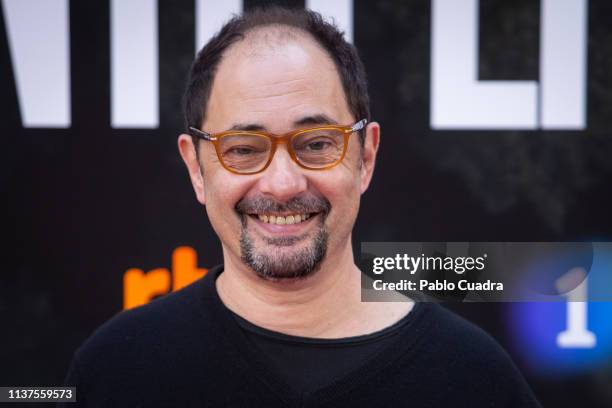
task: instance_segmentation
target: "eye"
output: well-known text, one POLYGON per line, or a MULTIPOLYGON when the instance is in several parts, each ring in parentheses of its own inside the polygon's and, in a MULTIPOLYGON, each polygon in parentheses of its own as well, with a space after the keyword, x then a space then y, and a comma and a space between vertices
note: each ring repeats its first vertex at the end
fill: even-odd
POLYGON ((331 142, 324 140, 316 140, 318 141, 313 141, 308 143, 306 147, 307 147, 308 150, 317 151, 323 150, 330 147, 332 144, 331 142))
POLYGON ((343 139, 342 133, 333 130, 321 129, 305 132, 293 139, 293 147, 296 152, 300 152, 300 154, 323 155, 331 153, 342 149, 343 139))
POLYGON ((225 154, 230 154, 242 156, 250 155, 257 152, 256 151, 256 150, 251 147, 245 146, 236 146, 227 150, 225 154))

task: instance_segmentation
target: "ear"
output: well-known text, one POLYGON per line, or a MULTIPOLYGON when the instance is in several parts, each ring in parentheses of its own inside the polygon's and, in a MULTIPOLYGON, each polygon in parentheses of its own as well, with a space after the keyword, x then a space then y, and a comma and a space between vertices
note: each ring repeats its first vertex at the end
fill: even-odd
POLYGON ((178 138, 178 148, 181 156, 186 166, 197 198, 200 203, 204 205, 206 204, 204 183, 202 171, 200 164, 197 157, 192 137, 186 134, 181 134, 178 138))
POLYGON ((365 193, 369 185, 373 175, 376 159, 377 152, 379 147, 380 139, 380 125, 376 122, 372 122, 367 125, 366 130, 366 134, 362 153, 361 180, 361 194, 365 193))

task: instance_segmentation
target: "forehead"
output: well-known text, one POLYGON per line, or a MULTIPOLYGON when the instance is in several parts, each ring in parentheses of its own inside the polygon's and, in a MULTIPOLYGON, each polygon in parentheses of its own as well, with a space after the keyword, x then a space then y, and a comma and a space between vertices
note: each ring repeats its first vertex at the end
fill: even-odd
POLYGON ((212 131, 218 131, 236 122, 260 123, 270 130, 274 127, 287 129, 288 124, 303 116, 326 115, 339 123, 346 124, 352 120, 339 74, 334 63, 328 54, 308 33, 286 27, 265 27, 247 33, 245 39, 231 46, 224 55, 217 69, 208 104, 206 119, 207 127, 212 131))

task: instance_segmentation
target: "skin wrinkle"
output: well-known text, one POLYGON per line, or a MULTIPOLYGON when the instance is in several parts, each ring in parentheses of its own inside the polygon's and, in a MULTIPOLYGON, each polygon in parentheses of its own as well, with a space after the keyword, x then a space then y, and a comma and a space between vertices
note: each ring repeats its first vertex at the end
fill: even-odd
MULTIPOLYGON (((303 96, 306 100, 311 99, 314 92, 312 89, 303 89, 291 91, 285 90, 279 90, 273 94, 269 94, 257 88, 253 87, 253 88, 244 90, 236 96, 244 98, 244 103, 254 102, 258 105, 266 104, 266 106, 270 106, 270 110, 275 109, 277 104, 281 104, 285 101, 281 100, 289 95, 303 96), (274 98, 271 102, 267 102, 269 98, 274 98), (253 95, 251 94, 259 94, 264 93, 264 95, 253 95)), ((299 101, 301 106, 307 105, 306 101, 299 101)), ((284 106, 283 109, 291 109, 293 107, 284 106)), ((294 106, 293 109, 294 109, 298 106, 294 106)))
POLYGON ((292 94, 297 96, 307 94, 307 92, 303 90, 294 90, 296 91, 280 92, 276 94, 272 94, 263 96, 260 96, 250 97, 246 99, 246 102, 263 100, 271 98, 285 97, 288 95, 292 95, 292 94))
POLYGON ((279 83, 267 85, 263 85, 263 87, 270 86, 268 87, 278 86, 284 84, 293 84, 306 82, 304 78, 298 78, 296 79, 289 79, 282 81, 277 82, 279 83))
MULTIPOLYGON (((302 112, 304 107, 309 107, 311 106, 305 103, 299 103, 289 107, 284 108, 290 113, 293 112, 302 112)), ((259 113, 271 113, 275 111, 271 109, 261 110, 254 109, 252 112, 259 113)), ((333 116, 326 113, 321 113, 324 115, 331 118, 333 116)), ((309 116, 315 116, 313 115, 307 115, 309 116)), ((336 121, 336 123, 340 123, 338 122, 336 121)))
MULTIPOLYGON (((325 125, 338 125, 338 122, 327 115, 322 113, 317 113, 319 114, 305 115, 300 119, 294 121, 294 125, 292 130, 294 129, 307 127, 306 124, 314 126, 325 125)), ((270 133, 264 125, 260 124, 252 123, 248 124, 234 123, 230 128, 230 130, 245 130, 262 131, 270 133)), ((271 111, 255 111, 258 112, 265 112, 269 113, 271 111)))
POLYGON ((259 84, 258 87, 263 89, 268 88, 273 88, 278 87, 284 85, 298 86, 307 82, 304 78, 298 78, 294 79, 288 79, 284 80, 278 79, 277 81, 270 84, 259 84))

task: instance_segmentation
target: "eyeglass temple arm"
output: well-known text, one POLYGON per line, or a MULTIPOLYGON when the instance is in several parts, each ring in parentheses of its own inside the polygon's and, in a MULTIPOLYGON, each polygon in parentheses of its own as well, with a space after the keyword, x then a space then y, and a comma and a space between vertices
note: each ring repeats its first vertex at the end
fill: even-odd
POLYGON ((351 132, 356 132, 361 130, 364 129, 367 123, 367 119, 363 119, 359 121, 351 127, 351 132))
POLYGON ((194 136, 205 140, 212 141, 216 139, 211 135, 209 133, 205 132, 193 127, 189 127, 190 133, 193 137, 194 136))

